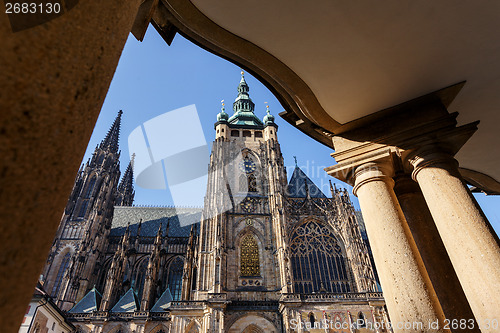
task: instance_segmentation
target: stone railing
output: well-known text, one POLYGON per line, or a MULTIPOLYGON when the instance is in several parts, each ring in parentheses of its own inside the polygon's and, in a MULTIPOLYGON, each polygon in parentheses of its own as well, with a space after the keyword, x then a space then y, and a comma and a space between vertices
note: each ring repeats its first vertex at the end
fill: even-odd
POLYGON ((209 293, 208 295, 208 299, 206 299, 210 302, 223 302, 227 300, 227 294, 225 293, 209 293))
POLYGON ((205 307, 205 302, 203 301, 172 301, 169 309, 176 310, 199 309, 204 309, 205 307))
POLYGON ((337 302, 340 300, 362 300, 366 301, 373 300, 383 300, 383 294, 379 292, 367 292, 365 293, 324 293, 302 294, 283 294, 280 299, 280 302, 295 302, 299 301, 312 302, 337 302))
POLYGON ((136 319, 141 319, 154 317, 159 319, 168 320, 170 319, 170 312, 161 312, 161 313, 145 311, 127 312, 122 313, 105 311, 94 311, 87 313, 66 313, 67 318, 74 321, 95 320, 100 320, 121 319, 125 320, 136 319))

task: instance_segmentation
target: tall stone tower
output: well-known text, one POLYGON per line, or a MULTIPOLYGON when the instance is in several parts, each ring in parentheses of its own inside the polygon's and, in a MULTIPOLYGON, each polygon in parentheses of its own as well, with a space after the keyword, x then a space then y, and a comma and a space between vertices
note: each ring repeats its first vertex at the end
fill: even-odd
MULTIPOLYGON (((325 300, 333 294, 375 292, 377 288, 366 245, 361 238, 354 210, 346 192, 331 189, 333 198, 327 198, 300 168, 296 167, 289 184, 277 136, 278 127, 269 111, 262 121, 253 113, 255 106, 249 96, 249 89, 243 74, 238 87, 238 95, 233 105, 234 113, 230 118, 223 106, 215 124, 215 139, 210 160, 207 190, 197 248, 187 252, 183 285, 183 299, 204 303, 206 307, 205 318, 199 321, 202 332, 279 332, 293 328, 290 323, 303 321, 303 308, 324 306, 323 312, 331 306, 331 301, 311 305, 300 296, 322 293, 325 300)), ((183 327, 188 327, 190 313, 187 309, 173 307, 172 314, 172 326, 183 332, 183 327)))
POLYGON ((82 297, 95 282, 96 275, 94 271, 99 271, 103 253, 106 246, 115 204, 129 206, 133 203, 134 193, 132 182, 132 164, 129 165, 120 184, 120 168, 118 148, 122 111, 119 113, 103 141, 96 147, 92 156, 78 172, 73 189, 62 217, 43 275, 46 290, 58 301, 58 305, 64 310, 68 310, 82 297))
MULTIPOLYGON (((194 281, 190 281, 195 287, 192 293, 185 296, 194 300, 209 300, 213 329, 218 332, 224 331, 224 319, 227 315, 226 302, 230 301, 253 302, 261 302, 264 310, 268 308, 267 302, 276 298, 276 291, 282 287, 280 273, 282 269, 279 258, 276 254, 276 231, 273 227, 272 213, 279 214, 270 203, 280 199, 275 194, 283 192, 286 181, 282 158, 276 134, 277 128, 273 116, 268 113, 263 122, 254 113, 254 104, 249 96, 249 88, 242 73, 241 81, 238 86, 238 95, 233 105, 234 116, 229 117, 223 107, 217 118, 215 126, 216 136, 210 160, 208 185, 196 256, 192 258, 193 266, 198 268, 194 281)), ((275 311, 267 311, 269 318, 273 321, 279 321, 279 314, 275 311)))

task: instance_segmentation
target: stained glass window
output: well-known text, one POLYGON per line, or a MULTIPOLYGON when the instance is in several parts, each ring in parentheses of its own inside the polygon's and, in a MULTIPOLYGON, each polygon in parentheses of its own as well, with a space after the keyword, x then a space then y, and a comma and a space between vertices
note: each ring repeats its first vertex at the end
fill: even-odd
POLYGON ((296 293, 310 293, 323 291, 330 292, 350 292, 351 288, 343 254, 339 242, 331 230, 327 227, 315 221, 310 221, 294 229, 290 246, 291 257, 296 293))
POLYGON ((260 270, 259 251, 257 242, 252 235, 245 235, 241 242, 241 253, 240 262, 241 276, 260 276, 260 270))
POLYGON ((184 265, 184 261, 181 257, 177 257, 171 264, 169 269, 168 286, 172 296, 173 300, 177 301, 181 299, 182 285, 182 278, 184 265))
POLYGON ((95 185, 96 179, 96 178, 94 175, 90 181, 89 186, 88 184, 87 188, 83 197, 89 199, 91 195, 95 185))
POLYGON ((239 177, 239 186, 238 188, 240 192, 258 192, 257 189, 257 182, 256 178, 254 174, 241 174, 239 177))
POLYGON ((57 275, 52 291, 52 295, 53 297, 57 297, 62 281, 65 272, 69 265, 71 255, 69 251, 68 253, 66 253, 61 262, 57 275))
POLYGON ((149 263, 149 258, 147 257, 141 260, 139 264, 138 263, 136 267, 135 278, 135 284, 134 289, 141 298, 142 296, 145 282, 146 274, 147 267, 149 263))
POLYGON ((247 179, 248 183, 248 192, 257 192, 257 187, 256 178, 253 174, 249 174, 247 179))

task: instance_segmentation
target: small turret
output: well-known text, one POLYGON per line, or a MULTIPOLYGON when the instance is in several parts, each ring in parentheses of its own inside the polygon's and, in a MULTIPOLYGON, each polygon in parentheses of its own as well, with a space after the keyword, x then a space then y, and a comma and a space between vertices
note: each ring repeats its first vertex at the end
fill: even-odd
POLYGON ((269 109, 269 105, 266 105, 266 111, 267 113, 263 120, 265 126, 274 125, 276 124, 274 122, 275 118, 272 114, 271 114, 269 109))
POLYGON ((223 99, 221 102, 222 104, 221 111, 217 116, 217 121, 220 122, 227 122, 228 118, 229 120, 229 116, 225 111, 225 104, 223 99))

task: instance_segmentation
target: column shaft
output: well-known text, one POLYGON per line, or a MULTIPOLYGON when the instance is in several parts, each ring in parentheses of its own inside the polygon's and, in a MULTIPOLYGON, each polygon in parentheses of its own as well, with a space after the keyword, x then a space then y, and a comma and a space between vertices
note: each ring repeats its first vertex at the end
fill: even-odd
POLYGON ((500 249, 498 238, 459 174, 456 161, 449 156, 442 154, 421 154, 422 156, 412 159, 412 163, 415 167, 413 177, 419 184, 440 235, 474 314, 481 325, 481 332, 496 332, 498 328, 488 328, 488 321, 500 320, 500 249))
POLYGON ((354 193, 358 196, 369 239, 371 244, 376 267, 378 271, 390 317, 395 332, 450 332, 441 328, 435 329, 429 328, 429 323, 444 319, 442 311, 436 303, 427 283, 428 277, 423 275, 424 268, 412 239, 404 216, 393 190, 394 183, 388 172, 379 165, 374 163, 368 163, 356 169, 354 193), (411 328, 399 327, 408 323, 412 324, 411 328))
MULTIPOLYGON (((0 208, 0 251, 4 256, 0 268, 0 314, 0 326, 3 333, 18 332, 20 324, 51 245, 89 139, 141 1, 108 1, 86 0, 63 2, 63 9, 75 4, 73 8, 62 15, 44 23, 16 32, 12 31, 7 15, 3 13, 0 25, 0 38, 2 45, 0 52, 0 66, 2 73, 0 77, 0 153, 2 157, 0 177, 0 200, 2 204, 0 208)), ((20 18, 27 21, 36 16, 31 14, 20 18)))
MULTIPOLYGON (((424 198, 417 183, 411 179, 410 175, 400 175, 395 178, 395 192, 420 255, 424 263, 426 270, 444 313, 446 318, 450 320, 456 319, 475 320, 471 309, 453 267, 424 198)), ((453 332, 481 332, 473 323, 474 326, 463 328, 452 329, 453 332)))

